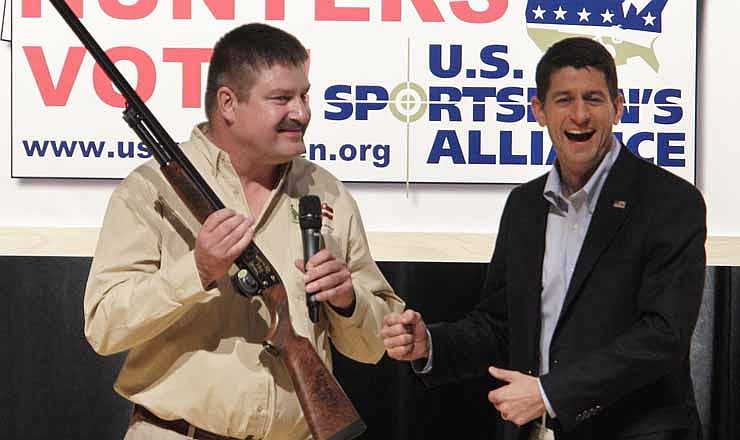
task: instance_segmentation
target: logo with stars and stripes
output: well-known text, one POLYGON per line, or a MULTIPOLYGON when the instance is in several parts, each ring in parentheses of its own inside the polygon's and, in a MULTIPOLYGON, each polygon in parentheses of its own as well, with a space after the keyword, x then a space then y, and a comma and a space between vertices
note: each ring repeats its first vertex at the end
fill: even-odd
POLYGON ((528 33, 530 37, 543 51, 556 42, 566 38, 578 36, 595 38, 610 50, 617 65, 625 64, 634 57, 645 62, 657 73, 661 67, 654 51, 654 44, 662 31, 662 14, 668 0, 528 0, 525 13, 528 33))

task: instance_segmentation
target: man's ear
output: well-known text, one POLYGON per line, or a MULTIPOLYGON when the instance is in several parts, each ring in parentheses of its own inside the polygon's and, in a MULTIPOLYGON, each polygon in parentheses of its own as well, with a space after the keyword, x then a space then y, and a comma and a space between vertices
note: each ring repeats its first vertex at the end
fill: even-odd
POLYGON ((531 98, 531 103, 534 114, 536 119, 538 123, 541 127, 546 127, 546 118, 543 107, 545 103, 542 103, 536 95, 531 98))
POLYGON ((615 118, 613 122, 614 125, 618 124, 621 120, 623 114, 624 108, 624 99, 623 95, 619 94, 614 102, 615 110, 615 118))
POLYGON ((238 104, 238 98, 234 92, 227 86, 221 86, 216 93, 216 113, 228 124, 232 124, 236 119, 236 108, 238 104))

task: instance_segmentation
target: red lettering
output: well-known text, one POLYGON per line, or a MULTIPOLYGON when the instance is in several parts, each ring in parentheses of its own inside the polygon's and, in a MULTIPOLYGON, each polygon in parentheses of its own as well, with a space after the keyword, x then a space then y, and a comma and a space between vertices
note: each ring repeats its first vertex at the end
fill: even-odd
POLYGON ((320 21, 369 21, 369 8, 355 7, 337 7, 335 4, 335 0, 316 0, 315 20, 320 21))
MULTIPOLYGON (((37 18, 41 16, 41 0, 22 0, 21 7, 21 16, 25 18, 37 18)), ((65 0, 77 17, 83 17, 83 7, 82 0, 65 0)), ((6 2, 9 8, 10 2, 6 2)))
POLYGON ((475 23, 479 24, 484 23, 489 23, 497 20, 503 16, 508 7, 508 0, 488 0, 488 8, 484 11, 479 12, 472 9, 470 6, 468 1, 452 1, 450 4, 453 14, 461 20, 470 23, 475 23))
MULTIPOLYGON (((149 56, 141 50, 136 48, 123 46, 109 49, 105 52, 114 63, 120 60, 125 60, 130 61, 135 65, 137 72, 137 84, 135 89, 137 93, 143 101, 147 101, 152 95, 156 81, 156 73, 154 64, 149 56)), ((106 103, 111 106, 121 108, 125 107, 125 100, 120 93, 113 88, 113 84, 101 68, 96 64, 94 69, 93 76, 94 87, 98 96, 106 103)))
MULTIPOLYGON (((412 2, 423 22, 443 22, 444 20, 439 10, 436 5, 434 0, 412 0, 412 2)), ((401 21, 401 0, 382 0, 382 21, 401 21)))
POLYGON ((163 60, 166 62, 178 62, 182 63, 182 74, 183 108, 198 108, 201 106, 202 78, 202 64, 209 62, 212 53, 212 49, 184 48, 165 48, 163 52, 163 60))
MULTIPOLYGON (((456 17, 464 22, 480 24, 493 22, 501 18, 508 9, 508 0, 487 0, 487 8, 481 12, 470 7, 471 0, 455 0, 450 2, 451 10, 456 17)), ((370 21, 370 11, 368 7, 345 7, 336 5, 336 0, 315 0, 315 21, 370 21)), ((112 18, 134 20, 149 16, 154 10, 159 0, 138 0, 131 4, 121 4, 129 0, 98 0, 102 11, 112 18)), ((436 0, 410 0, 416 11, 423 22, 443 22, 444 18, 436 4, 436 0)), ((207 6, 214 18, 221 20, 235 20, 235 0, 200 0, 207 6)), ((408 0, 381 0, 381 22, 397 22, 402 20, 402 3, 408 0)), ((285 0, 265 0, 265 20, 285 20, 285 0)), ((194 0, 173 0, 173 19, 192 19, 192 4, 194 0)), ((25 18, 41 18, 41 0, 21 0, 21 16, 25 18)), ((83 18, 83 0, 65 0, 77 17, 83 18)))
MULTIPOLYGON (((233 20, 235 17, 235 0, 203 0, 206 5, 216 19, 223 20, 233 20)), ((173 4, 173 19, 192 19, 192 0, 175 0, 173 4)))
POLYGON ((86 51, 84 47, 70 47, 67 53, 56 87, 54 86, 42 48, 37 46, 24 46, 23 48, 30 67, 43 101, 46 106, 63 106, 67 103, 70 93, 80 69, 82 61, 85 55, 86 51))
POLYGON ((116 0, 99 0, 101 8, 106 14, 113 18, 122 19, 129 19, 134 20, 144 18, 151 14, 157 4, 157 0, 139 0, 131 5, 122 5, 116 0))
POLYGON ((285 0, 266 0, 266 15, 265 13, 266 20, 284 20, 285 14, 285 0))

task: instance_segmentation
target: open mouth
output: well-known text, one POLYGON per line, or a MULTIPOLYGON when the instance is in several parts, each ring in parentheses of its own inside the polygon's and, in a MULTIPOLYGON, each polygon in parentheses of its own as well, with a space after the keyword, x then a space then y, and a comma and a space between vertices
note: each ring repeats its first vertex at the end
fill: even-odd
POLYGON ((595 134, 595 130, 587 130, 585 131, 565 131, 565 136, 570 140, 576 142, 583 142, 587 141, 595 134))

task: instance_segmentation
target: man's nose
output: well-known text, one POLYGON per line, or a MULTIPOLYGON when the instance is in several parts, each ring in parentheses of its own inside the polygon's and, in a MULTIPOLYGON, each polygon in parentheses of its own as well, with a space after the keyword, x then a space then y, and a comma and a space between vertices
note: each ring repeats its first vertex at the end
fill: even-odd
POLYGON ((574 104, 572 118, 575 123, 579 125, 582 125, 590 121, 590 113, 586 102, 581 99, 577 99, 574 104))
POLYGON ((297 97, 292 104, 290 116, 293 120, 303 123, 304 125, 307 124, 310 119, 310 114, 311 114, 307 99, 299 97, 297 97))

